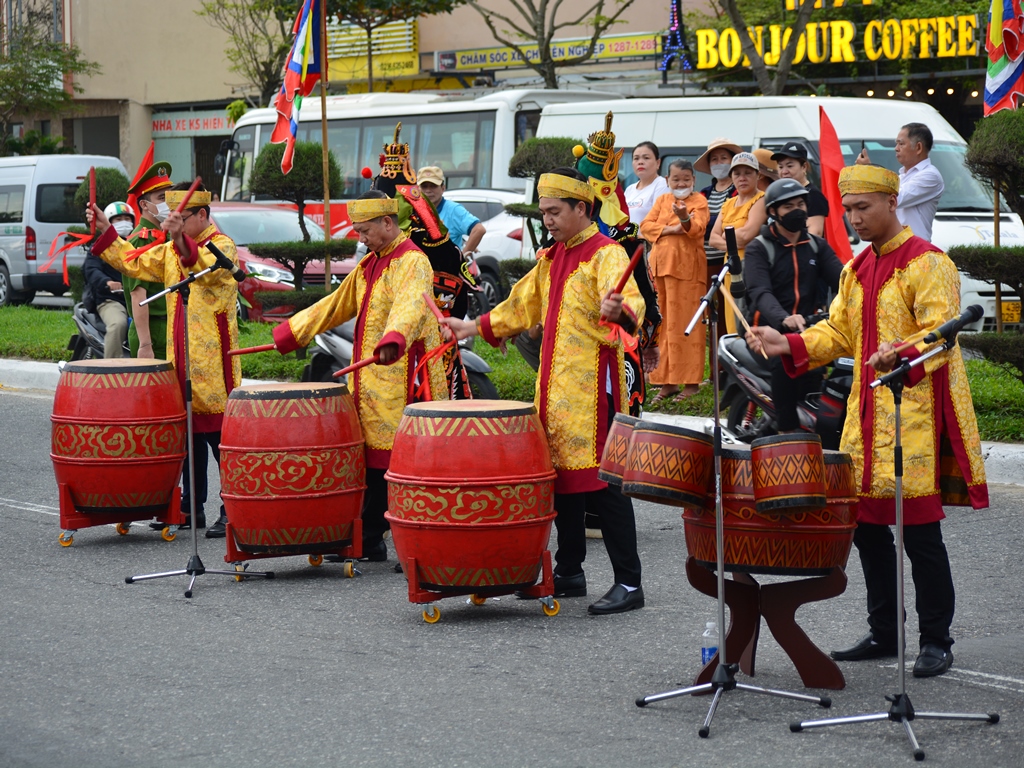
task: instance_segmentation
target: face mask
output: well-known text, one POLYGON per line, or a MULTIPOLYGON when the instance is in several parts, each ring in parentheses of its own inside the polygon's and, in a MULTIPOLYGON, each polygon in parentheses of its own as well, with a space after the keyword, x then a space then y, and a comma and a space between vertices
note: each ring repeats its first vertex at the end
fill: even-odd
POLYGON ((679 189, 673 190, 673 194, 675 198, 680 199, 685 199, 690 196, 692 192, 692 188, 683 188, 679 189))
POLYGON ((721 164, 715 164, 710 166, 710 170, 711 174, 715 179, 720 180, 726 179, 729 176, 730 164, 726 163, 721 164))
POLYGON ((118 221, 113 224, 113 227, 120 237, 125 238, 133 231, 134 225, 129 221, 118 221))
POLYGON ((168 204, 165 202, 161 202, 156 204, 149 203, 149 206, 151 206, 149 215, 156 219, 158 222, 162 222, 166 218, 170 211, 168 204), (151 211, 155 207, 155 213, 151 211))
POLYGON ((791 232, 800 232, 806 227, 808 216, 807 211, 799 209, 795 209, 787 213, 778 219, 780 225, 785 229, 791 232))

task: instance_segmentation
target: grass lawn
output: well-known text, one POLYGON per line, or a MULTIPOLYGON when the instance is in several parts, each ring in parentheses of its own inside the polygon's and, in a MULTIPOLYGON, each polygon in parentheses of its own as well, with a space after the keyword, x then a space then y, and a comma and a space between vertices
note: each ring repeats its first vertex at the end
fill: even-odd
MULTIPOLYGON (((966 365, 982 440, 1024 443, 1024 386, 1014 370, 982 360, 967 360, 966 365)), ((70 359, 71 353, 65 347, 76 329, 70 310, 20 306, 0 308, 0 358, 17 358, 57 362, 70 359)), ((503 399, 533 401, 536 375, 511 343, 506 355, 477 338, 474 349, 494 370, 490 375, 503 399)), ((242 356, 243 377, 256 379, 299 380, 306 360, 296 358, 294 353, 283 356, 275 351, 242 356)), ((671 400, 648 407, 649 411, 705 417, 710 417, 712 409, 712 391, 706 385, 695 395, 680 403, 671 400)), ((239 345, 243 347, 272 343, 272 325, 260 323, 239 323, 239 345)), ((648 404, 658 389, 653 386, 648 393, 648 404)))

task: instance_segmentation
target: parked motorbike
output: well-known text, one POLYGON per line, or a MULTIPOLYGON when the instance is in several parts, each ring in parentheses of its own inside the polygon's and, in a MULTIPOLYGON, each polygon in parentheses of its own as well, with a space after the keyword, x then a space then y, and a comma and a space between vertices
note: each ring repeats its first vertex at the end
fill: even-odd
MULTIPOLYGON (((79 333, 73 334, 66 348, 72 351, 72 361, 104 358, 104 342, 106 327, 99 315, 86 309, 81 301, 73 306, 73 318, 79 333)), ((124 357, 130 357, 130 351, 126 340, 123 346, 124 357)))
MULTIPOLYGON (((777 417, 771 391, 771 373, 768 360, 749 349, 744 338, 736 334, 726 334, 719 341, 719 360, 725 372, 725 381, 722 387, 722 402, 727 411, 726 429, 738 440, 746 443, 777 432, 777 417)), ((801 429, 821 435, 824 449, 838 450, 854 373, 854 358, 840 357, 823 370, 824 376, 820 391, 810 393, 798 402, 797 411, 801 429)), ((806 317, 808 326, 827 318, 827 313, 806 317)))

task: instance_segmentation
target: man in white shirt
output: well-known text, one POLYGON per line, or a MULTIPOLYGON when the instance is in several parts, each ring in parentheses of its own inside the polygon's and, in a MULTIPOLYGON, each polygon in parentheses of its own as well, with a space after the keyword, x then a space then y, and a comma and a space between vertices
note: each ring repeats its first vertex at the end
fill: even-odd
MULTIPOLYGON (((901 167, 899 172, 900 186, 896 213, 901 223, 910 227, 915 235, 930 242, 933 222, 939 200, 944 190, 944 182, 938 169, 930 162, 929 154, 934 141, 930 129, 922 123, 909 123, 900 130, 895 143, 895 156, 901 167)), ((871 164, 866 150, 862 150, 856 162, 860 164, 871 164)))

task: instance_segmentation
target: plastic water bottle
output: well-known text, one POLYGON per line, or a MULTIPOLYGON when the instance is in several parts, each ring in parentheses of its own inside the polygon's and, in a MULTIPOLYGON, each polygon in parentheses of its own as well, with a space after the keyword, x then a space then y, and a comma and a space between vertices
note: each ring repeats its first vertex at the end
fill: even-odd
POLYGON ((701 654, 702 664, 707 665, 718 651, 719 645, 719 633, 716 621, 707 621, 706 628, 701 637, 701 654))

